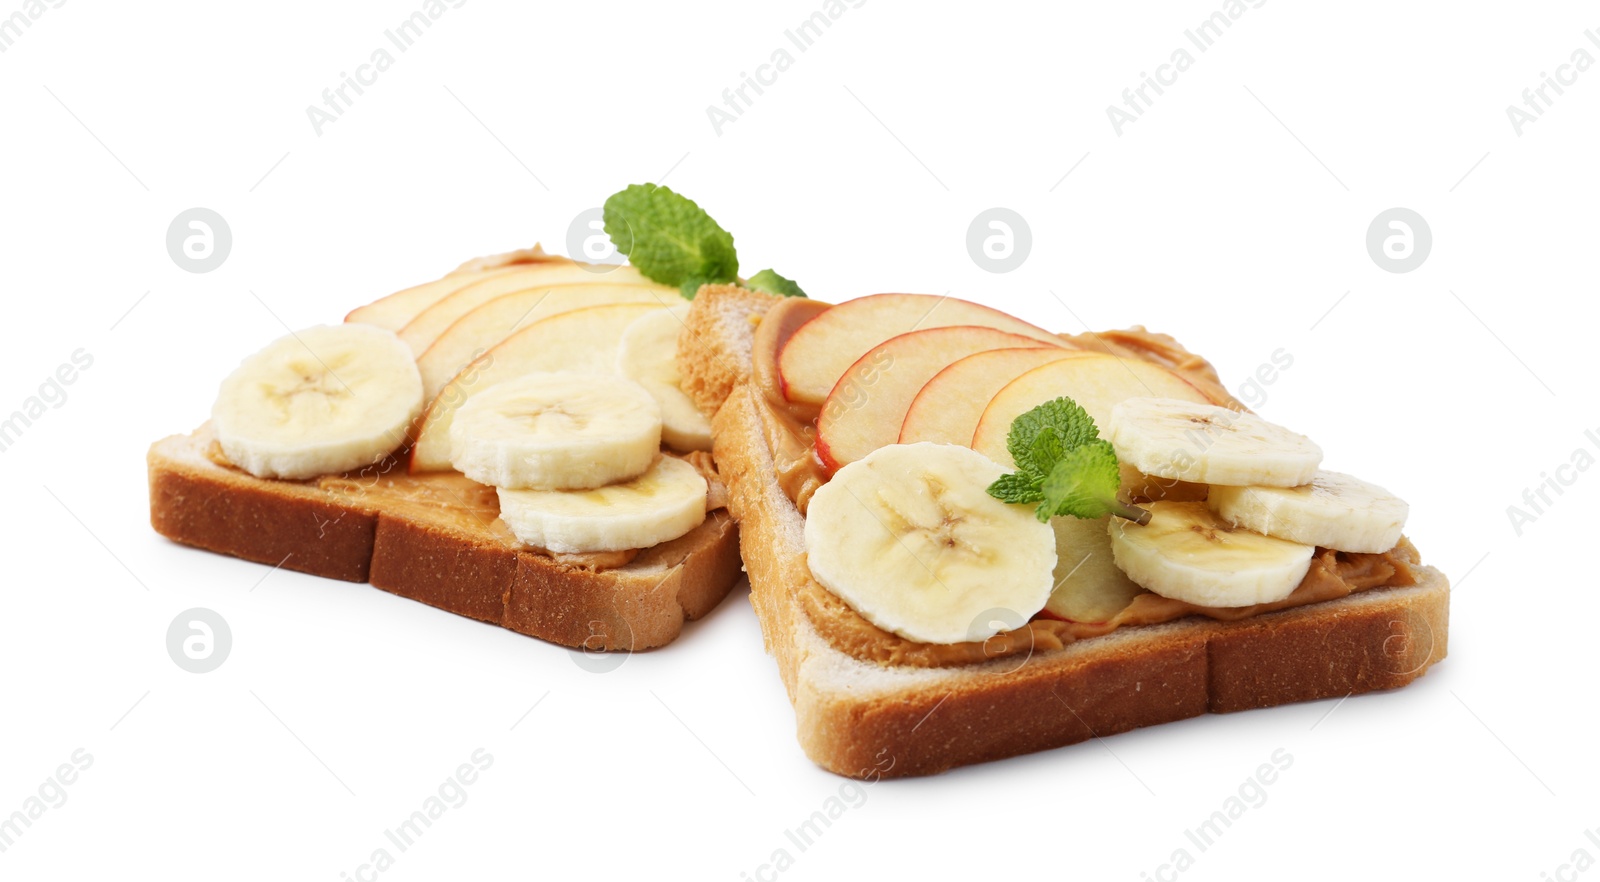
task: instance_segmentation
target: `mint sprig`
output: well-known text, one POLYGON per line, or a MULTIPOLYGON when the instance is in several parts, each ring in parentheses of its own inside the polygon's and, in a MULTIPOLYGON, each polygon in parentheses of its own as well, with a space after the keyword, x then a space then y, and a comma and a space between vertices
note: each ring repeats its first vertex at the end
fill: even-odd
POLYGON ((694 275, 679 284, 679 293, 686 299, 693 300, 701 286, 707 284, 720 284, 723 280, 718 280, 699 275, 694 275))
POLYGON ((608 198, 603 205, 603 226, 614 245, 648 278, 659 283, 676 287, 696 279, 709 283, 724 283, 736 280, 738 265, 732 236, 693 201, 662 186, 643 184, 630 186, 608 198))
MULTIPOLYGON (((627 256, 645 277, 661 284, 677 287, 685 298, 692 299, 702 284, 738 283, 738 260, 732 236, 693 201, 664 186, 636 183, 610 196, 603 205, 603 227, 618 251, 627 256)), ((805 296, 797 284, 769 270, 761 271, 745 286, 788 296, 805 296)))
POLYGON ((1053 516, 1070 515, 1082 518, 1096 518, 1111 514, 1120 514, 1132 507, 1124 506, 1116 499, 1121 481, 1118 460, 1109 442, 1097 440, 1065 452, 1042 481, 1043 499, 1039 507, 1053 516))
POLYGON ((1007 448, 1017 465, 1017 471, 1000 477, 988 489, 989 495, 1011 504, 1037 504, 1035 515, 1042 523, 1057 515, 1092 519, 1114 514, 1144 524, 1151 518, 1148 511, 1121 502, 1116 496, 1120 487, 1119 461, 1109 442, 1100 439, 1093 419, 1070 398, 1062 397, 1044 403, 1015 418, 1007 435, 1007 448))
POLYGON ((764 269, 755 274, 745 283, 745 287, 755 290, 787 297, 806 297, 805 293, 796 282, 780 275, 772 269, 764 269))

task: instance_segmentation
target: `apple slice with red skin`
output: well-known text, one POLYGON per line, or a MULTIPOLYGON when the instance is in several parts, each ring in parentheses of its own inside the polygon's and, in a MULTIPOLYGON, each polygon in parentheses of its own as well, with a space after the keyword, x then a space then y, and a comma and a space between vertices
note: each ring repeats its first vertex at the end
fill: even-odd
POLYGON ((548 254, 536 243, 532 248, 481 257, 469 260, 439 279, 399 291, 353 310, 345 318, 346 322, 370 324, 397 332, 425 309, 454 292, 490 277, 502 275, 534 265, 573 263, 566 258, 548 254))
POLYGON ((935 374, 918 392, 908 408, 900 428, 898 443, 907 444, 923 441, 969 446, 984 410, 990 401, 1007 384, 1025 372, 1050 362, 1090 354, 1087 350, 1057 349, 1049 347, 998 349, 978 352, 956 360, 935 374))
POLYGON ((419 356, 458 320, 479 306, 500 296, 530 289, 569 284, 629 285, 650 285, 664 294, 676 294, 676 290, 650 282, 633 266, 619 266, 601 270, 592 265, 561 259, 532 264, 520 265, 506 272, 490 274, 464 287, 452 291, 424 309, 396 332, 419 356))
POLYGON ((425 398, 430 401, 473 359, 519 330, 547 317, 584 308, 621 303, 677 305, 687 303, 677 294, 663 291, 659 286, 589 282, 576 284, 572 283, 533 288, 499 296, 480 305, 459 318, 416 358, 423 381, 425 398))
POLYGON ((1067 516, 1051 518, 1051 525, 1055 534, 1057 559, 1053 575, 1055 587, 1041 614, 1053 618, 1074 622, 1097 624, 1105 622, 1126 608, 1143 589, 1126 576, 1114 563, 1109 528, 1111 518, 1085 519, 1067 516))
POLYGON ((779 354, 779 370, 786 400, 820 406, 847 370, 868 351, 892 337, 915 330, 963 325, 988 327, 1032 338, 1046 345, 1070 347, 1061 337, 989 307, 946 296, 890 293, 867 296, 836 305, 802 325, 788 341, 779 354))
POLYGON ((785 297, 770 307, 760 318, 755 331, 752 344, 751 378, 756 388, 762 390, 771 406, 784 410, 794 423, 802 426, 814 424, 819 415, 819 406, 787 402, 782 399, 782 380, 778 370, 778 359, 783 347, 798 329, 821 313, 833 307, 829 304, 805 298, 785 297))
POLYGON ((536 371, 588 371, 614 374, 617 353, 624 332, 633 321, 655 310, 666 309, 666 304, 652 302, 599 305, 552 315, 531 324, 503 340, 463 368, 430 403, 421 419, 408 463, 411 474, 452 470, 450 428, 459 407, 474 395, 499 383, 536 371))
POLYGON ((990 401, 978 423, 970 446, 1009 469, 1015 465, 1006 445, 1006 439, 1015 418, 1043 403, 1059 397, 1069 397, 1086 411, 1104 437, 1111 409, 1120 401, 1141 397, 1173 398, 1200 403, 1210 403, 1210 399, 1176 372, 1153 363, 1102 353, 1090 352, 1081 357, 1050 362, 1028 371, 1010 382, 990 401))
MULTIPOLYGON (((829 473, 898 440, 899 428, 912 401, 932 376, 962 357, 982 351, 1038 345, 1035 339, 987 327, 961 325, 918 330, 895 336, 870 350, 853 364, 838 381, 824 403, 818 421, 817 456, 829 473)), ((1053 352, 1055 347, 1040 346, 1044 351, 1053 352)))
POLYGON ((397 332, 421 312, 452 293, 482 280, 512 271, 512 267, 499 267, 485 270, 453 273, 440 279, 407 288, 355 309, 347 314, 345 322, 370 324, 397 332))

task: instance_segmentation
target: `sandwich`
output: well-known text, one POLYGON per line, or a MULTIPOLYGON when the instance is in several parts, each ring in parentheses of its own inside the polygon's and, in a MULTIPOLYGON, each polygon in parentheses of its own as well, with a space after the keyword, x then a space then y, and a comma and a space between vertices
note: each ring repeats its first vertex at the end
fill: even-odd
POLYGON ((713 452, 728 488, 758 620, 795 710, 799 743, 815 764, 843 776, 870 778, 930 774, 1190 717, 1394 688, 1409 684, 1446 655, 1449 586, 1403 535, 1407 503, 1376 484, 1322 468, 1322 450, 1309 438, 1256 415, 1230 394, 1211 365, 1167 336, 1142 329, 1058 335, 982 305, 947 297, 883 293, 835 305, 716 284, 699 289, 678 351, 683 388, 712 420, 713 452))
POLYGON ((593 651, 648 649, 665 644, 722 600, 740 575, 736 527, 726 510, 726 490, 710 452, 710 424, 679 387, 675 348, 689 305, 677 287, 655 283, 633 266, 580 263, 535 248, 472 260, 436 280, 401 291, 351 311, 343 323, 299 330, 272 341, 223 379, 209 420, 192 432, 161 439, 148 450, 150 517, 155 531, 181 544, 333 579, 362 582, 445 610, 563 645, 593 651))

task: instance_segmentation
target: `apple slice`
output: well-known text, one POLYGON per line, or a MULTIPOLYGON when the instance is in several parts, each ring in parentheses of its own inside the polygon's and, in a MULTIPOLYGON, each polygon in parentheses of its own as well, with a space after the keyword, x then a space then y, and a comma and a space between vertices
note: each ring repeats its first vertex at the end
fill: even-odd
POLYGON ((536 243, 530 248, 476 257, 462 263, 450 274, 456 274, 508 267, 515 265, 554 261, 564 261, 570 259, 546 253, 540 243, 536 243))
POLYGON ((960 325, 988 327, 1028 337, 1049 345, 1074 348, 1060 337, 994 309, 958 299, 933 295, 905 294, 878 294, 851 300, 822 312, 795 332, 779 355, 779 370, 787 400, 820 406, 849 367, 874 347, 895 336, 915 330, 960 325))
POLYGON ((913 331, 893 337, 864 354, 840 378, 824 402, 818 422, 816 453, 829 473, 898 440, 900 426, 911 403, 929 379, 956 360, 977 352, 1015 347, 1039 346, 1045 352, 1066 351, 1045 346, 1033 338, 988 327, 958 325, 913 331))
POLYGON ((786 297, 769 307, 759 319, 752 342, 751 377, 753 383, 774 407, 780 406, 795 423, 802 425, 813 424, 819 416, 819 408, 815 405, 801 405, 783 400, 781 376, 778 372, 778 357, 783 347, 798 329, 821 313, 833 307, 829 304, 806 298, 786 297))
POLYGON ((623 333, 632 322, 651 311, 667 307, 658 303, 628 303, 590 307, 550 316, 508 337, 467 366, 433 399, 424 415, 411 454, 410 473, 452 470, 449 429, 459 406, 472 396, 500 382, 536 371, 579 371, 614 373, 617 353, 623 333))
POLYGON ((345 318, 345 322, 370 324, 397 332, 423 310, 455 291, 487 278, 510 271, 510 266, 496 269, 458 273, 400 291, 353 310, 345 318))
MULTIPOLYGON (((632 266, 619 266, 601 273, 594 266, 563 260, 518 266, 507 272, 493 275, 454 291, 425 309, 396 333, 419 355, 423 352, 456 321, 478 306, 500 296, 519 291, 561 284, 634 284, 653 285, 632 266)), ((677 290, 660 286, 661 291, 677 295, 677 290)))
POLYGON ((1139 397, 1173 398, 1200 403, 1210 403, 1208 398, 1174 371, 1145 361, 1124 358, 1104 353, 1088 352, 1081 357, 1059 360, 1036 367, 1011 381, 988 403, 975 431, 970 446, 1009 469, 1015 465, 1006 447, 1006 439, 1014 418, 1043 403, 1061 396, 1069 397, 1085 410, 1104 434, 1112 407, 1123 400, 1139 397))
POLYGON ((668 306, 687 303, 676 293, 664 293, 658 286, 630 284, 566 284, 529 289, 499 296, 480 305, 457 320, 416 359, 423 380, 425 400, 430 400, 473 359, 517 331, 545 318, 582 308, 620 303, 654 303, 668 306))
POLYGON ((1031 369, 1050 362, 1090 354, 1085 350, 1073 350, 1043 347, 998 349, 972 354, 953 362, 933 376, 918 392, 909 406, 899 431, 898 442, 904 444, 928 441, 966 446, 970 444, 984 410, 992 398, 1011 381, 1031 369))
POLYGON ((1050 520, 1055 535, 1057 560, 1053 575, 1055 586, 1044 608, 1045 615, 1074 622, 1104 623, 1127 607, 1143 589, 1126 576, 1114 563, 1109 531, 1111 518, 1083 519, 1072 517, 1055 517, 1050 520))
POLYGON ((440 279, 405 289, 353 310, 346 316, 345 321, 375 325, 396 332, 425 309, 451 293, 486 278, 508 272, 521 266, 549 263, 572 263, 566 258, 546 254, 537 243, 533 248, 476 258, 465 262, 440 279))

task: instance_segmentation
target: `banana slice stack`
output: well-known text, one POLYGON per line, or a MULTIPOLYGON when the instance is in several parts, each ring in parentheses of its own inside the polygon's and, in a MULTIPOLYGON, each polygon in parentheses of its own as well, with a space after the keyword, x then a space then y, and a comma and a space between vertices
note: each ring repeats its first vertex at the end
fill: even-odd
MULTIPOLYGON (((520 541, 560 553, 623 551, 650 547, 686 534, 706 519, 708 482, 691 463, 661 453, 662 441, 681 451, 710 449, 709 424, 679 387, 675 346, 686 306, 651 312, 623 332, 614 373, 530 372, 483 388, 460 406, 449 431, 452 465, 471 479, 498 488, 502 518, 520 541)), ((372 466, 404 447, 423 408, 424 385, 412 351, 394 332, 373 325, 348 323, 304 329, 277 340, 245 360, 223 383, 212 411, 212 425, 225 457, 241 469, 260 478, 303 480, 372 466)))
POLYGON ((917 642, 944 643, 983 640, 1041 614, 1073 621, 1104 622, 1125 607, 1140 590, 1206 607, 1238 607, 1283 600, 1305 579, 1317 547, 1354 552, 1382 552, 1396 546, 1408 513, 1407 504, 1380 487, 1320 467, 1322 452, 1311 440, 1250 414, 1176 399, 1139 398, 1116 404, 1108 423, 1109 438, 1124 466, 1156 479, 1191 483, 1204 497, 1148 503, 1151 518, 1145 526, 1122 518, 1036 520, 1030 506, 1005 504, 985 491, 1006 469, 969 448, 928 442, 884 447, 842 468, 812 498, 805 522, 806 557, 814 578, 878 627, 917 642))
POLYGON ((459 411, 450 429, 453 466, 468 477, 497 488, 502 518, 520 541, 559 553, 618 551, 645 548, 682 536, 704 521, 708 488, 706 480, 689 462, 659 453, 663 426, 660 405, 648 390, 632 380, 610 374, 542 371, 502 382, 471 398, 459 411))
POLYGON ((449 431, 454 468, 478 483, 508 489, 579 490, 596 488, 637 477, 652 465, 660 448, 662 424, 660 409, 654 398, 637 383, 610 375, 575 372, 534 372, 497 384, 464 403, 449 431))
POLYGON ((1109 422, 1109 437, 1120 460, 1154 477, 1210 484, 1205 502, 1157 502, 1147 506, 1153 515, 1145 527, 1116 518, 1110 527, 1115 562, 1135 583, 1159 595, 1205 606, 1236 607, 1283 600, 1306 576, 1316 546, 1351 552, 1382 552, 1396 546, 1408 513, 1407 503, 1382 488, 1343 474, 1320 469, 1322 452, 1310 439, 1248 413, 1172 399, 1138 398, 1116 404, 1109 422))

